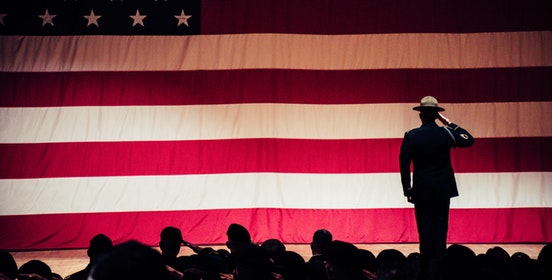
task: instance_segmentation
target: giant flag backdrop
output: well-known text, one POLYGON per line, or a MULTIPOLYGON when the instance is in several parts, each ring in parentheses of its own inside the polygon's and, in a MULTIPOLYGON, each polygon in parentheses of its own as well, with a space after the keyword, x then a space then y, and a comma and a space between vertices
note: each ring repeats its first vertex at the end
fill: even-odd
POLYGON ((225 242, 225 231, 230 222, 246 225, 256 242, 275 237, 287 243, 309 243, 316 228, 328 228, 336 238, 356 243, 393 242, 418 242, 412 206, 403 198, 398 169, 398 152, 404 132, 420 125, 416 112, 411 109, 425 95, 434 95, 446 109, 446 116, 471 132, 476 139, 474 147, 451 151, 461 194, 451 202, 449 242, 552 242, 552 19, 548 0, 287 0, 269 1, 247 0, 65 0, 8 0, 0 1, 0 248, 18 250, 86 247, 94 234, 103 233, 119 242, 133 238, 154 246, 164 225, 180 227, 188 241, 201 244, 219 244, 225 242))

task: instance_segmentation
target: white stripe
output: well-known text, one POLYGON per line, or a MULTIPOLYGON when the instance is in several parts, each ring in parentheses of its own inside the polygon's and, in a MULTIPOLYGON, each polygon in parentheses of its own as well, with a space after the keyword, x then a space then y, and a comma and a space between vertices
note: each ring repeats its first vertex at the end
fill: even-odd
MULTIPOLYGON (((411 109, 415 104, 365 104, 341 105, 263 104, 233 104, 229 105, 167 106, 75 107, 15 108, 0 108, 0 143, 67 142, 108 141, 188 140, 211 139, 249 138, 337 139, 394 138, 402 138, 404 132, 420 125, 417 113, 411 109)), ((552 137, 552 122, 544 120, 552 120, 552 102, 523 102, 521 103, 486 103, 442 104, 448 110, 444 113, 453 121, 469 130, 476 138, 493 137, 552 137)))
POLYGON ((467 33, 463 34, 378 34, 344 35, 270 34, 248 34, 181 36, 0 36, 0 71, 15 72, 99 71, 160 71, 275 68, 286 69, 387 69, 410 68, 480 68, 552 66, 552 31, 535 31, 530 32, 467 33))
MULTIPOLYGON (((411 207, 403 196, 398 173, 375 174, 290 174, 268 173, 243 173, 234 174, 167 176, 105 177, 30 179, 0 180, 0 215, 100 212, 180 210, 203 209, 223 209, 265 207, 272 208, 329 209, 389 208, 402 208, 411 207)), ((500 208, 523 207, 552 207, 552 173, 467 173, 457 175, 461 196, 452 200, 452 208, 500 208)))
POLYGON ((456 208, 504 208, 527 207, 552 207, 552 172, 523 172, 521 173, 465 173, 456 175, 460 196, 451 202, 451 207, 456 208))

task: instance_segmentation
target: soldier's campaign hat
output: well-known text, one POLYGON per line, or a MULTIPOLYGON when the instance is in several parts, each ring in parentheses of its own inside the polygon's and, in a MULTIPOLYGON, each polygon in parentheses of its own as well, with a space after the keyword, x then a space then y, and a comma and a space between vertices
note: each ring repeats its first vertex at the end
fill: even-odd
POLYGON ((436 98, 432 96, 426 96, 421 99, 420 104, 419 106, 413 107, 413 110, 419 111, 424 110, 435 110, 440 112, 441 111, 445 111, 445 109, 441 107, 438 106, 438 102, 436 98))

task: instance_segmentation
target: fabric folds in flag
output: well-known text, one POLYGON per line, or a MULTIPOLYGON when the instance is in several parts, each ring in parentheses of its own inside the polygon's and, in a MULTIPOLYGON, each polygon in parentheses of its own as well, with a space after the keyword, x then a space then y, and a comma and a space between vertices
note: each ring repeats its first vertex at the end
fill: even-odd
POLYGON ((185 240, 199 244, 223 244, 227 225, 238 222, 249 229, 256 243, 275 237, 286 243, 309 243, 315 230, 328 228, 337 239, 358 243, 418 242, 413 209, 403 196, 397 160, 403 133, 421 124, 413 108, 424 95, 435 95, 451 120, 469 130, 477 138, 473 147, 451 151, 461 196, 452 199, 448 242, 475 243, 543 243, 552 241, 552 72, 552 21, 546 0, 482 1, 411 0, 407 1, 307 0, 259 1, 250 0, 122 1, 6 0, 0 4, 0 248, 12 250, 84 248, 97 232, 110 236, 116 243, 132 239, 156 246, 162 228, 170 225, 182 229, 185 240))

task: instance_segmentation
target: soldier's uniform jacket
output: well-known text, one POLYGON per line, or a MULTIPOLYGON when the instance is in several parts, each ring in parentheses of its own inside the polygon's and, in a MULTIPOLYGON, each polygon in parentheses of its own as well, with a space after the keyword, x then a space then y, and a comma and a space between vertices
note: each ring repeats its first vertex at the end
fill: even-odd
POLYGON ((440 127, 434 122, 425 122, 421 127, 413 129, 405 133, 402 143, 399 156, 401 180, 404 193, 405 196, 411 196, 415 202, 432 201, 458 196, 458 191, 450 158, 450 149, 456 147, 469 147, 474 143, 474 139, 470 133, 464 129, 453 123, 446 127, 440 127), (412 162, 413 166, 413 177, 411 182, 410 166, 412 162))

